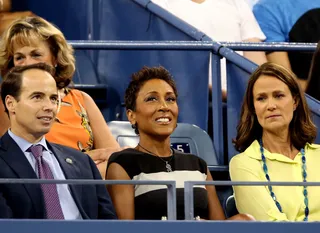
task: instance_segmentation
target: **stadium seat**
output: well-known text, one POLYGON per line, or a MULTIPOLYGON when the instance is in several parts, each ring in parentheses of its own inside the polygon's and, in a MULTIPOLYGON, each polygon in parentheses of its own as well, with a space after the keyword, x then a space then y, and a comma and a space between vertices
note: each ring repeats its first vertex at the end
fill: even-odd
MULTIPOLYGON (((209 136, 205 131, 198 127, 194 125, 185 123, 178 123, 177 128, 171 136, 171 141, 172 147, 183 152, 195 154, 203 159, 207 162, 208 166, 217 166, 218 162, 212 141, 209 136)), ((130 122, 126 121, 112 121, 107 123, 113 135, 119 143, 121 147, 125 146, 134 147, 139 143, 139 137, 135 133, 131 126, 130 122)))
POLYGON ((232 195, 228 197, 225 203, 225 214, 227 218, 231 218, 230 217, 235 215, 238 214, 238 209, 237 211, 235 200, 234 195, 232 195))

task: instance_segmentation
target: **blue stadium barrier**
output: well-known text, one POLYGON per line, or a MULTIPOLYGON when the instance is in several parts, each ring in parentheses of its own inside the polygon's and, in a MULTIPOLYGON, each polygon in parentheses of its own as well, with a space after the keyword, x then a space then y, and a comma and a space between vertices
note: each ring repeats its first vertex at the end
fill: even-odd
POLYGON ((226 221, 101 221, 61 221, 39 220, 0 220, 1 232, 8 233, 58 233, 85 233, 92 232, 125 233, 175 233, 214 232, 233 233, 237 232, 254 233, 258 232, 261 233, 282 233, 286 232, 295 233, 314 233, 319 229, 320 223, 316 222, 309 223, 299 222, 294 223, 280 222, 248 222, 226 221))
POLYGON ((243 97, 245 93, 248 80, 251 73, 239 67, 228 61, 227 62, 227 120, 227 135, 226 140, 227 138, 228 162, 236 154, 238 153, 233 146, 232 139, 235 139, 237 131, 236 130, 240 118, 240 114, 241 106, 243 101, 243 97))
MULTIPOLYGON (((180 109, 179 122, 194 124, 205 130, 207 129, 208 115, 208 75, 209 57, 210 51, 198 50, 180 50, 133 50, 119 50, 99 51, 95 53, 93 60, 97 65, 97 70, 102 83, 107 83, 110 91, 108 103, 109 113, 106 117, 108 121, 115 120, 127 120, 121 109, 121 105, 124 101, 124 92, 130 80, 130 75, 139 70, 145 65, 150 66, 157 66, 161 65, 167 68, 172 74, 177 83, 180 98, 179 105, 180 109)), ((207 40, 208 38, 202 33, 182 21, 150 1, 130 0, 107 0, 100 1, 98 12, 93 13, 100 20, 95 25, 94 34, 93 38, 97 40, 155 41, 159 42, 164 41, 182 41, 207 40)))
POLYGON ((15 184, 23 184, 28 183, 39 184, 43 183, 48 184, 56 183, 57 184, 85 185, 100 184, 144 184, 167 185, 168 189, 168 217, 172 220, 166 221, 129 221, 107 220, 88 220, 84 221, 78 220, 69 221, 53 220, 7 219, 0 219, 1 232, 12 233, 21 232, 28 233, 47 232, 45 233, 57 232, 61 233, 68 232, 75 232, 80 233, 95 230, 108 230, 108 232, 163 232, 164 229, 167 232, 193 232, 201 230, 212 230, 230 233, 240 229, 244 232, 256 232, 258 226, 260 232, 270 232, 271 229, 274 232, 300 232, 301 229, 305 233, 318 228, 320 222, 289 222, 291 223, 280 222, 276 223, 272 222, 252 222, 220 221, 194 221, 193 198, 193 187, 196 185, 212 185, 219 186, 223 185, 264 186, 270 185, 275 186, 320 186, 320 182, 249 182, 213 181, 209 182, 191 181, 186 181, 184 194, 185 196, 184 204, 185 208, 185 219, 190 221, 171 221, 175 218, 176 204, 175 181, 150 181, 114 180, 110 181, 102 180, 53 180, 31 179, 0 179, 0 184, 6 183, 15 184))
POLYGON ((281 233, 288 232, 293 233, 310 232, 316 232, 320 225, 318 222, 308 223, 299 222, 295 223, 277 222, 243 222, 221 221, 138 221, 48 221, 44 220, 40 221, 25 220, 0 220, 1 230, 6 233, 57 233, 85 233, 95 231, 113 233, 125 232, 136 233, 174 233, 181 232, 185 233, 204 232, 213 232, 233 233, 238 232, 255 233, 259 230, 259 233, 281 233))
POLYGON ((74 83, 81 84, 93 84, 93 85, 101 83, 97 74, 96 69, 89 55, 83 50, 75 50, 76 68, 75 73, 73 79, 72 79, 74 83))
POLYGON ((62 31, 68 40, 87 40, 91 39, 92 35, 92 21, 93 15, 92 6, 94 2, 101 2, 96 0, 47 0, 43 1, 33 0, 12 0, 12 11, 21 11, 30 10, 35 14, 42 17, 58 26, 62 31))

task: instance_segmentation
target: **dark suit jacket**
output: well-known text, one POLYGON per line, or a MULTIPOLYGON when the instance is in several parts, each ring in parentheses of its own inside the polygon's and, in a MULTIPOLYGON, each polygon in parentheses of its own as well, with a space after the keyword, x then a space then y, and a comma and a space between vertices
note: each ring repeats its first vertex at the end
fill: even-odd
MULTIPOLYGON (((41 189, 39 184, 0 184, 0 218, 17 218, 40 219, 44 219, 44 203, 41 189)), ((69 185, 70 191, 83 219, 115 219, 116 215, 109 195, 104 185, 69 185)), ((64 174, 67 179, 102 179, 95 164, 88 155, 85 154, 68 147, 47 142, 49 148, 56 157, 64 174), (73 160, 71 164, 66 162, 67 157, 73 160)), ((0 178, 20 178, 37 179, 37 176, 24 154, 7 132, 0 140, 0 178)))

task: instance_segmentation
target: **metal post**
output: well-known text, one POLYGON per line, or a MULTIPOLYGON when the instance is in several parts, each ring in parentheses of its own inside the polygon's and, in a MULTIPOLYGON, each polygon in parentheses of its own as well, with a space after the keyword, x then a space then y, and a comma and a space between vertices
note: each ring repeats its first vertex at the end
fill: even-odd
POLYGON ((168 220, 175 220, 177 219, 176 200, 176 185, 175 181, 172 181, 172 183, 167 185, 167 204, 168 220))
POLYGON ((184 185, 184 195, 185 213, 185 219, 188 220, 193 220, 194 218, 194 198, 193 187, 194 183, 191 181, 186 181, 184 185))
POLYGON ((214 119, 207 119, 213 121, 213 141, 214 147, 218 156, 219 163, 220 165, 224 165, 224 148, 223 125, 223 121, 222 102, 221 79, 221 58, 219 55, 212 53, 211 62, 212 84, 212 118, 214 119))

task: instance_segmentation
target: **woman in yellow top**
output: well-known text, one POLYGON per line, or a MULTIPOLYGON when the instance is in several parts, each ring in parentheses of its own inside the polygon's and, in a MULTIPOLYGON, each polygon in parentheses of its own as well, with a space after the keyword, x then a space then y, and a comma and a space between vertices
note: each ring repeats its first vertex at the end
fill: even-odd
MULTIPOLYGON (((286 181, 297 182, 320 181, 320 173, 318 168, 320 163, 320 146, 312 143, 316 136, 316 126, 311 122, 310 113, 304 95, 297 83, 295 75, 281 66, 271 63, 264 63, 251 75, 243 102, 240 121, 237 128, 237 136, 234 142, 237 150, 241 153, 232 158, 230 165, 230 173, 232 181, 286 181)), ((237 208, 240 213, 247 213, 253 215, 257 220, 274 221, 311 221, 320 220, 320 187, 282 186, 233 186, 237 208)))
MULTIPOLYGON (((91 97, 87 94, 79 90, 67 88, 75 71, 75 60, 72 47, 67 42, 61 31, 49 22, 39 17, 26 17, 14 21, 3 34, 0 46, 0 66, 2 78, 6 75, 13 66, 22 66, 42 62, 46 63, 54 67, 56 71, 55 76, 59 90, 61 101, 60 109, 57 115, 56 120, 46 138, 48 141, 68 146, 88 154, 96 163, 103 178, 105 177, 107 161, 111 153, 115 152, 119 150, 119 145, 113 137, 99 109, 91 97)), ((6 114, 3 110, 0 114, 0 132, 3 133, 8 130, 9 124, 6 114)), ((0 103, 0 110, 3 109, 2 103, 0 103)))

